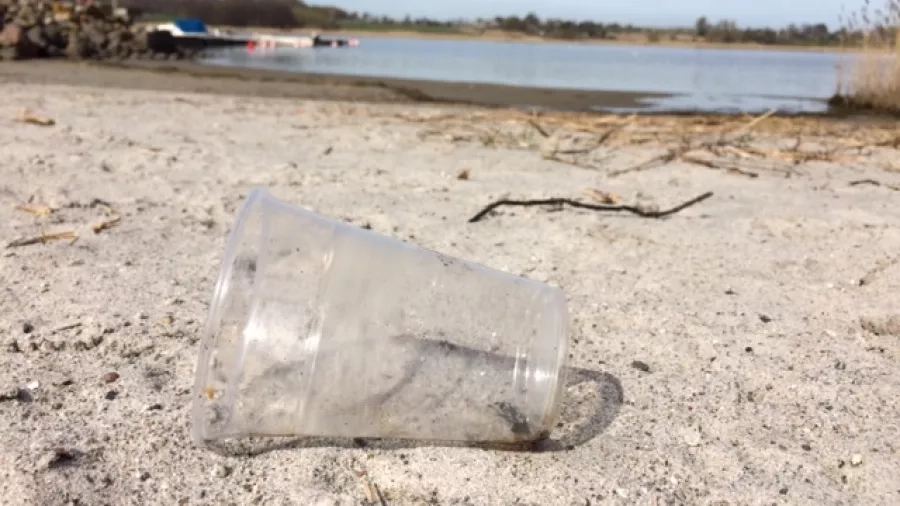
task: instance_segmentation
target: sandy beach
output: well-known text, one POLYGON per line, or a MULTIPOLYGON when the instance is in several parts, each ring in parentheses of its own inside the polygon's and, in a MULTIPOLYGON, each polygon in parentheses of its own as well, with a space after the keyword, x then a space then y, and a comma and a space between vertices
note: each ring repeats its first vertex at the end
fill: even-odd
POLYGON ((418 101, 388 87, 220 79, 177 73, 30 64, 0 67, 0 133, 6 157, 0 167, 0 291, 0 505, 351 505, 846 504, 893 505, 900 502, 900 309, 900 171, 896 122, 817 118, 626 117, 559 113, 538 114, 418 101), (198 343, 228 231, 245 195, 258 185, 289 203, 402 240, 558 286, 568 295, 571 329, 570 377, 560 423, 547 441, 527 451, 395 441, 295 440, 285 444, 263 443, 250 455, 196 448, 189 438, 189 410, 198 343), (564 207, 501 207, 475 224, 467 221, 495 199, 565 198, 664 209, 708 192, 712 197, 664 219, 564 207))

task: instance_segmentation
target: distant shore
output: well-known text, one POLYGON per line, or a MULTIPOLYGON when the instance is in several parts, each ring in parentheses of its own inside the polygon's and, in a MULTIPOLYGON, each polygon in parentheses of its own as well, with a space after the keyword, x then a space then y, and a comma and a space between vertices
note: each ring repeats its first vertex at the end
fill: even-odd
MULTIPOLYGON (((627 34, 620 34, 614 39, 564 39, 541 37, 499 30, 487 30, 481 33, 449 32, 433 32, 417 31, 413 29, 407 30, 345 29, 347 30, 319 30, 321 36, 331 38, 386 38, 420 40, 475 41, 496 42, 510 42, 544 44, 573 44, 635 46, 673 48, 729 50, 764 51, 830 52, 838 53, 854 52, 860 49, 836 46, 768 45, 748 43, 726 43, 694 41, 684 37, 674 40, 664 38, 651 43, 643 33, 627 34)), ((243 32, 305 34, 318 30, 312 28, 283 30, 259 27, 219 27, 243 32)))

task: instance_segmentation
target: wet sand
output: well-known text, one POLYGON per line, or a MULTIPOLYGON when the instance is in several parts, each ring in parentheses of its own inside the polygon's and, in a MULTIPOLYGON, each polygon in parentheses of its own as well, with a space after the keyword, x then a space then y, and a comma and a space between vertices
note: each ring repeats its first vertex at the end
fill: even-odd
POLYGON ((304 74, 275 71, 227 68, 206 66, 191 62, 78 63, 58 61, 33 62, 0 62, 0 81, 19 83, 48 83, 166 91, 189 91, 207 93, 267 97, 332 100, 383 103, 450 103, 492 107, 521 107, 575 111, 588 111, 595 107, 614 108, 638 108, 646 106, 641 100, 671 96, 663 93, 638 93, 611 91, 580 91, 495 85, 451 83, 416 80, 304 74))

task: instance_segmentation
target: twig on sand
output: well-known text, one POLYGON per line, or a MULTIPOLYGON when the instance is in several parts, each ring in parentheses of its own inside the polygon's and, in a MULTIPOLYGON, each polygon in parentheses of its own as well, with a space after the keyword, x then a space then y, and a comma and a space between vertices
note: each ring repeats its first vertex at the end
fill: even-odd
POLYGON ((112 219, 103 221, 91 227, 95 234, 97 234, 104 230, 112 228, 119 225, 121 220, 121 219, 118 215, 112 219))
POLYGON ((18 118, 20 122, 39 126, 53 126, 57 123, 51 118, 42 117, 31 114, 27 109, 23 109, 20 113, 19 118, 18 118))
POLYGON ((739 127, 730 133, 732 135, 741 134, 745 134, 749 132, 754 127, 761 122, 777 113, 777 109, 773 108, 765 113, 754 118, 749 122, 739 127))
POLYGON ((672 215, 697 204, 713 196, 713 192, 707 192, 703 194, 667 210, 649 210, 638 206, 626 205, 613 205, 591 204, 568 198, 555 198, 528 200, 518 200, 502 199, 491 203, 467 221, 470 223, 479 222, 492 211, 502 206, 568 206, 596 211, 613 212, 627 212, 645 218, 657 219, 672 215))
POLYGON ((553 144, 552 148, 548 150, 542 155, 544 159, 560 162, 583 168, 593 169, 597 169, 597 166, 589 163, 582 162, 574 158, 561 158, 560 155, 572 155, 570 156, 585 154, 595 151, 606 143, 615 135, 633 123, 638 115, 630 115, 618 123, 607 129, 593 140, 588 146, 577 148, 561 150, 557 148, 558 138, 549 136, 553 144))
POLYGON ((55 209, 48 206, 42 205, 37 205, 28 204, 24 205, 19 205, 15 206, 15 209, 21 211, 31 214, 36 217, 44 217, 49 216, 55 212, 55 209))
POLYGON ((381 492, 379 488, 369 476, 366 471, 358 471, 357 475, 363 483, 363 490, 366 496, 366 501, 371 504, 377 504, 381 506, 389 506, 384 496, 381 492))
POLYGON ((679 159, 694 163, 699 163, 695 160, 684 160, 684 156, 690 151, 700 149, 709 149, 717 147, 725 147, 736 142, 744 141, 754 127, 777 112, 775 108, 754 118, 749 122, 729 132, 722 133, 718 139, 714 141, 701 143, 697 146, 691 146, 690 140, 683 140, 680 148, 670 148, 666 153, 659 155, 639 164, 623 169, 616 170, 609 173, 609 177, 615 177, 629 173, 642 171, 672 162, 679 159))
POLYGON ((622 200, 620 196, 600 190, 592 188, 588 188, 582 193, 596 202, 607 205, 619 204, 622 200))
POLYGON ((664 154, 659 155, 641 163, 628 167, 628 168, 616 170, 609 173, 609 177, 616 177, 627 173, 643 171, 654 167, 674 161, 677 158, 682 154, 682 150, 670 149, 664 154))
POLYGON ((68 324, 57 328, 52 331, 55 333, 57 333, 78 328, 82 326, 82 322, 76 322, 74 323, 68 324))
POLYGON ((872 179, 864 179, 860 180, 857 180, 847 183, 851 186, 865 185, 869 185, 883 187, 896 191, 900 191, 900 185, 894 185, 885 183, 872 179))
POLYGON ((733 164, 727 164, 712 160, 701 158, 695 155, 684 154, 681 159, 685 162, 718 170, 724 170, 730 173, 736 174, 752 178, 757 178, 758 174, 757 173, 745 170, 733 164))
POLYGON ((574 158, 563 158, 559 157, 556 153, 551 153, 544 156, 544 159, 557 162, 562 163, 581 168, 585 169, 589 169, 596 170, 599 168, 597 165, 590 163, 582 162, 573 157, 574 158))
POLYGON ((37 236, 20 239, 9 242, 6 247, 11 248, 27 246, 37 244, 43 244, 54 241, 70 239, 74 242, 78 237, 75 231, 68 231, 64 232, 51 234, 44 234, 37 236))
POLYGON ((593 151, 597 149, 608 141, 613 136, 627 127, 632 124, 637 116, 633 114, 626 118, 622 122, 615 125, 604 132, 596 138, 594 143, 590 147, 574 150, 570 150, 556 151, 555 154, 581 154, 593 151))
POLYGON ((547 138, 551 135, 539 124, 534 120, 529 118, 525 121, 538 132, 542 137, 547 138))
POLYGON ((889 268, 900 263, 900 255, 889 259, 878 261, 875 266, 868 271, 858 282, 859 286, 864 286, 872 284, 876 278, 876 277, 889 268))

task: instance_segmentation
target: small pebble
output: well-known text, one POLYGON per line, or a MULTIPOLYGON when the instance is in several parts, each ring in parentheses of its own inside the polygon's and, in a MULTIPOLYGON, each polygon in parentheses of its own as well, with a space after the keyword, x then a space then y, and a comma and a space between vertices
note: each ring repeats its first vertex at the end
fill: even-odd
POLYGON ((46 457, 46 467, 50 469, 61 467, 74 463, 78 457, 78 453, 72 450, 62 448, 58 448, 50 452, 52 453, 46 457))
POLYGON ((801 448, 805 451, 811 451, 812 449, 811 445, 807 443, 805 443, 801 445, 801 448))
POLYGON ((218 478, 225 478, 229 476, 232 472, 231 468, 223 464, 217 464, 214 468, 213 475, 218 478))
POLYGON ((145 471, 138 473, 138 477, 140 481, 146 481, 151 478, 149 477, 151 476, 149 472, 145 471))
POLYGON ((646 363, 642 361, 638 360, 634 360, 631 364, 632 367, 639 370, 643 372, 650 372, 650 366, 646 363))
POLYGON ((754 351, 753 347, 749 346, 748 346, 745 348, 745 352, 748 353, 753 353, 754 351))
POLYGON ((40 383, 39 382, 35 380, 28 383, 26 386, 27 389, 32 391, 36 390, 40 387, 40 383))
POLYGON ((24 334, 29 334, 34 331, 34 326, 29 322, 24 322, 22 326, 22 330, 24 334))
POLYGON ((851 458, 850 462, 853 467, 857 467, 861 465, 863 463, 863 459, 862 455, 858 454, 854 454, 851 458))
POLYGON ((770 323, 772 320, 772 318, 764 314, 759 314, 759 318, 761 322, 766 323, 770 323))
POLYGON ((789 490, 788 487, 783 487, 779 490, 779 494, 781 495, 785 495, 787 494, 789 490))
POLYGON ((687 445, 693 447, 699 446, 702 441, 702 437, 698 431, 694 430, 689 430, 684 436, 684 440, 687 445))
POLYGON ((106 400, 110 400, 111 401, 117 398, 118 394, 115 390, 110 390, 104 396, 106 400))
POLYGON ((108 384, 116 382, 119 379, 120 375, 116 372, 112 371, 114 372, 109 372, 105 374, 104 374, 102 378, 104 383, 108 384))
POLYGON ((10 353, 20 353, 22 352, 21 348, 18 343, 18 341, 14 339, 11 339, 7 341, 5 346, 7 351, 10 353))
POLYGON ((159 403, 155 403, 147 406, 147 410, 150 411, 156 411, 161 410, 163 409, 163 405, 159 403))
POLYGON ((18 388, 13 387, 8 389, 0 390, 0 402, 3 402, 17 400, 21 402, 28 402, 30 399, 30 394, 26 390, 18 388))

